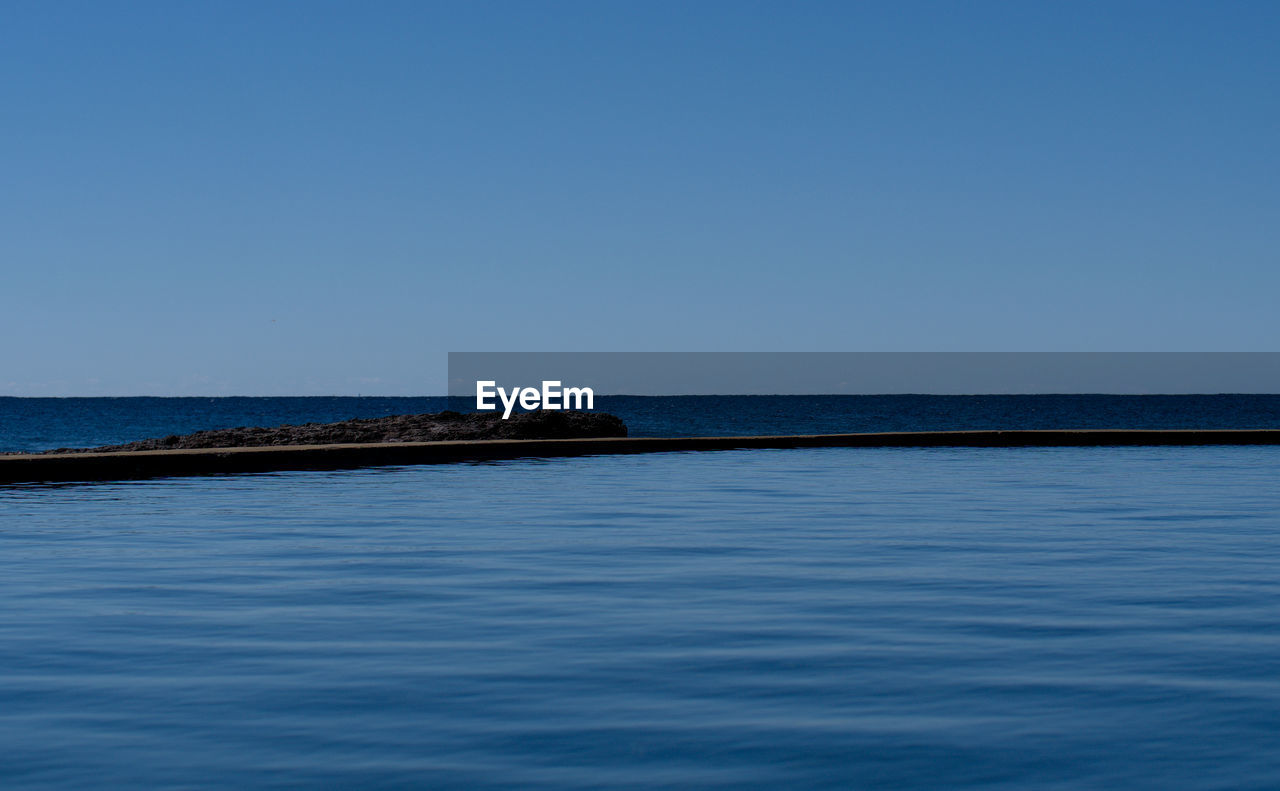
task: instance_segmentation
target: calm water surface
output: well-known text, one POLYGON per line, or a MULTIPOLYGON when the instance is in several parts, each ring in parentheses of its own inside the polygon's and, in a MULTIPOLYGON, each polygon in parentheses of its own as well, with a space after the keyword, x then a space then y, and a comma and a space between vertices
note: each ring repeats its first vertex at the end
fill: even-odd
POLYGON ((1280 780, 1280 448, 834 449, 675 454, 162 480, 122 484, 0 488, 0 788, 691 788, 1276 789, 1280 780))

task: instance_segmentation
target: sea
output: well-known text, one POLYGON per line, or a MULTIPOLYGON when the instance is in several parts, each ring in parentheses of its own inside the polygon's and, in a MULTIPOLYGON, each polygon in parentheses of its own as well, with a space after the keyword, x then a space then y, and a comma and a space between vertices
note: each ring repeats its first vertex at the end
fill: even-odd
MULTIPOLYGON (((1134 429, 1198 429, 1280 428, 1280 395, 802 395, 598 396, 594 410, 613 413, 626 421, 631 436, 649 437, 1009 429, 1129 428, 1134 429)), ((474 411, 474 398, 441 397, 228 397, 24 398, 0 397, 0 452, 34 452, 66 447, 91 447, 211 429, 298 424, 454 410, 461 412, 474 411)))
MULTIPOLYGON (((0 789, 1280 789, 1280 446, 1056 448, 840 448, 667 453, 0 487, 0 789)), ((600 399, 596 406, 625 418, 634 436, 1013 428, 1280 428, 1280 396, 735 396, 600 399)), ((0 451, 89 446, 218 427, 324 421, 447 408, 445 398, 0 399, 0 451)))

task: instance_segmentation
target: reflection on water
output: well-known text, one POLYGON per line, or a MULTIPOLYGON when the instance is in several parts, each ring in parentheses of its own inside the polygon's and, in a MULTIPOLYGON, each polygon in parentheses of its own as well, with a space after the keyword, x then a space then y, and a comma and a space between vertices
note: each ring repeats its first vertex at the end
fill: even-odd
POLYGON ((1280 780, 1280 448, 1091 448, 1087 449, 832 449, 609 457, 334 472, 287 473, 0 491, 0 787, 686 788, 1277 788, 1280 780))

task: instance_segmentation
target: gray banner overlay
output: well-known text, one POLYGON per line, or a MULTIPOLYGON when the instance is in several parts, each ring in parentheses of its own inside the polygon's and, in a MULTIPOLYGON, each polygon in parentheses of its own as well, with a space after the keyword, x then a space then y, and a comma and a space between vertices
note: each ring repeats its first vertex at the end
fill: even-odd
POLYGON ((563 387, 589 387, 598 395, 1020 394, 1151 394, 1280 393, 1280 352, 891 352, 450 352, 448 359, 448 395, 475 398, 477 382, 488 381, 505 388, 540 387, 543 381, 558 381, 563 387))

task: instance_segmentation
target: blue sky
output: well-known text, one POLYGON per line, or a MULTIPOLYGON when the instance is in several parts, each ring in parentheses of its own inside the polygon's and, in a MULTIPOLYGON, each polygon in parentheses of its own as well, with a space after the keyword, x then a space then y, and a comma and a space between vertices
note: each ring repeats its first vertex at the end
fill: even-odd
POLYGON ((447 350, 938 351, 1276 351, 1280 268, 1280 4, 1272 2, 739 3, 11 2, 0 13, 0 263, 0 395, 430 394, 443 392, 447 350))

